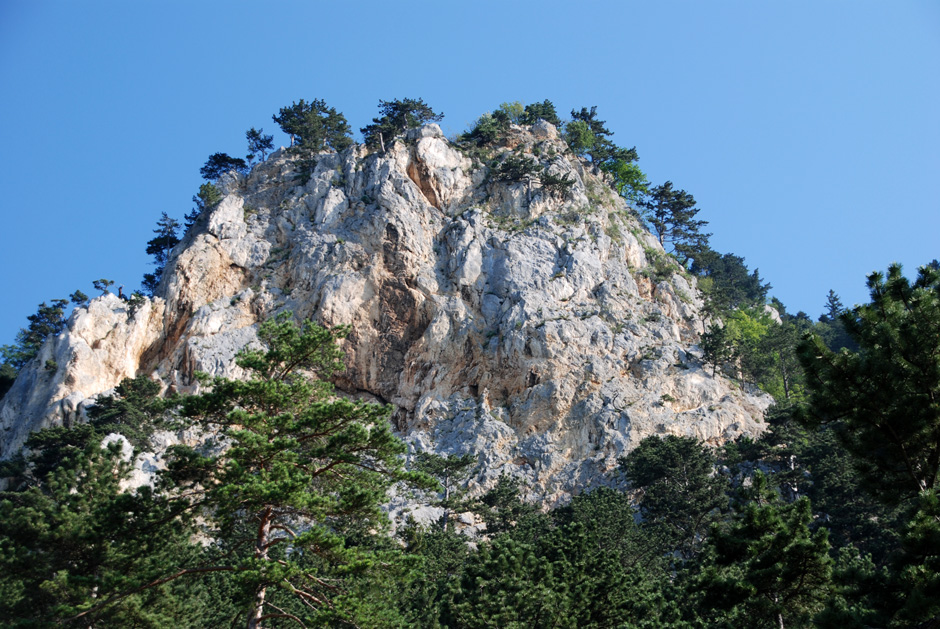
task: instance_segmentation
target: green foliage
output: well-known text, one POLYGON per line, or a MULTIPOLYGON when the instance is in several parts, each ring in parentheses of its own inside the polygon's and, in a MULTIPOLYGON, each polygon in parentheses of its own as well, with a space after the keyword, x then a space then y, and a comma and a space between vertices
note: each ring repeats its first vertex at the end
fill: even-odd
POLYGON ((764 309, 755 307, 725 311, 722 324, 712 324, 702 337, 701 346, 705 363, 721 369, 727 374, 756 384, 772 396, 780 403, 792 403, 801 399, 804 394, 804 374, 797 355, 797 348, 808 325, 802 322, 785 319, 777 324, 764 309))
POLYGON ((575 184, 575 179, 568 174, 561 176, 553 175, 544 170, 539 176, 539 181, 543 188, 548 191, 550 195, 556 196, 564 198, 570 189, 575 184))
POLYGON ((93 287, 97 290, 101 291, 102 295, 110 294, 109 288, 115 283, 109 279, 101 278, 93 281, 93 287))
POLYGON ((157 223, 157 228, 152 231, 157 235, 147 243, 146 253, 153 256, 155 265, 159 268, 162 269, 168 261, 171 250, 179 243, 179 239, 177 235, 180 225, 177 220, 169 217, 164 211, 157 223))
POLYGON ((164 398, 160 397, 161 385, 142 374, 133 379, 125 378, 114 390, 114 394, 101 396, 87 411, 89 422, 100 434, 117 433, 124 435, 137 449, 146 449, 150 446, 149 439, 156 429, 170 427, 171 423, 165 416, 166 412, 175 408, 179 402, 177 397, 164 398))
POLYGON ((489 536, 512 532, 513 536, 524 541, 531 541, 539 535, 534 531, 546 527, 548 522, 541 521, 541 515, 536 506, 526 502, 521 498, 522 482, 517 478, 501 474, 495 487, 486 492, 471 508, 476 513, 480 515, 486 525, 486 531, 489 536))
POLYGON ((47 338, 58 335, 65 327, 66 321, 64 314, 68 301, 61 299, 53 299, 48 306, 45 301, 39 305, 36 313, 27 317, 29 323, 28 327, 20 330, 17 334, 15 344, 0 347, 0 355, 3 359, 3 364, 9 367, 6 370, 7 377, 11 377, 11 370, 16 373, 28 362, 36 356, 47 338))
POLYGON ((246 138, 248 145, 248 159, 250 163, 260 153, 261 161, 265 161, 267 153, 272 150, 274 146, 273 141, 273 135, 263 135, 263 129, 256 129, 253 127, 246 131, 246 138))
POLYGON ((458 486, 469 475, 471 466, 476 463, 476 458, 469 454, 459 456, 444 456, 429 452, 421 452, 416 456, 415 469, 436 479, 440 484, 443 491, 438 504, 445 509, 440 528, 446 529, 448 525, 448 517, 451 510, 459 506, 461 493, 458 486))
POLYGON ((555 106, 550 100, 547 99, 540 103, 533 103, 525 106, 524 111, 520 119, 520 124, 531 125, 536 123, 540 120, 544 120, 557 127, 561 127, 561 121, 558 116, 555 106))
POLYGON ((790 505, 785 505, 770 488, 764 475, 758 471, 753 478, 753 485, 744 492, 745 502, 733 521, 714 527, 702 560, 702 567, 692 584, 698 613, 707 626, 756 627, 806 626, 814 614, 821 610, 831 588, 831 563, 827 531, 821 528, 813 532, 810 528, 813 518, 809 499, 803 498, 790 505))
MULTIPOLYGON (((17 371, 15 367, 7 362, 0 364, 0 402, 12 386, 16 379, 17 371)), ((3 352, 5 348, 0 348, 0 352, 3 352)))
POLYGON ((669 181, 652 189, 648 198, 639 204, 643 211, 643 217, 663 247, 670 247, 669 252, 674 253, 682 265, 691 257, 692 253, 706 246, 709 235, 700 231, 708 222, 694 219, 699 210, 695 206, 695 201, 692 195, 682 190, 674 190, 672 182, 669 181))
POLYGON ((206 620, 198 599, 206 592, 198 587, 183 588, 163 583, 143 590, 138 589, 157 580, 182 560, 197 561, 201 549, 190 542, 189 525, 145 487, 135 492, 121 492, 119 484, 126 476, 130 466, 121 459, 118 443, 102 449, 98 440, 70 444, 61 438, 68 430, 59 428, 59 444, 48 438, 32 439, 32 447, 42 444, 42 452, 34 456, 33 482, 16 491, 0 492, 0 614, 6 626, 23 627, 73 626, 198 627, 206 620))
POLYGON ((291 148, 294 153, 309 159, 328 148, 338 152, 352 146, 351 129, 344 115, 333 108, 326 105, 325 101, 316 99, 308 103, 301 99, 290 106, 281 108, 278 115, 274 115, 273 119, 291 139, 291 148))
POLYGON ((516 182, 528 180, 538 173, 542 170, 540 164, 534 159, 524 156, 509 155, 490 169, 490 180, 496 182, 516 182))
POLYGON ((499 140, 508 128, 511 121, 510 116, 506 113, 498 110, 494 112, 483 114, 476 122, 470 131, 461 136, 461 140, 470 142, 478 146, 483 146, 494 143, 499 140))
POLYGON ((228 172, 233 171, 242 174, 247 170, 247 165, 244 159, 238 158, 234 158, 225 153, 214 153, 208 158, 206 162, 200 170, 201 176, 207 180, 215 180, 228 172))
POLYGON ((409 129, 417 128, 430 122, 437 122, 443 119, 444 113, 437 114, 421 99, 407 99, 387 101, 379 100, 380 117, 373 119, 373 123, 360 129, 366 145, 372 148, 383 147, 390 144, 409 129))
POLYGON ((652 436, 645 439, 626 457, 620 459, 621 469, 633 488, 641 491, 640 511, 645 521, 663 535, 669 548, 675 548, 683 559, 689 559, 699 551, 705 534, 728 502, 725 494, 727 480, 714 474, 716 460, 713 452, 694 439, 668 435, 663 438, 652 436))
POLYGON ((79 290, 77 290, 69 296, 71 303, 79 307, 86 307, 88 304, 89 298, 86 294, 79 290))
POLYGON ((157 223, 157 228, 152 231, 157 235, 147 243, 146 253, 153 256, 153 263, 156 267, 153 274, 145 274, 142 284, 144 289, 152 296, 162 278, 164 270, 172 250, 180 241, 177 235, 180 225, 177 220, 169 217, 164 211, 157 223))
POLYGON ((380 507, 392 482, 404 481, 433 485, 426 476, 404 471, 400 457, 406 447, 392 434, 388 418, 392 408, 334 397, 326 378, 342 367, 336 340, 346 332, 344 328, 329 330, 308 322, 298 325, 286 313, 261 325, 258 335, 266 349, 244 350, 236 363, 253 375, 250 380, 206 379, 210 392, 183 399, 184 414, 205 427, 219 427, 230 446, 223 455, 208 456, 183 448, 176 448, 169 476, 184 490, 200 496, 194 504, 212 524, 212 535, 233 548, 255 549, 230 560, 246 595, 248 626, 258 626, 261 618, 289 600, 298 614, 318 624, 355 612, 354 598, 344 598, 352 575, 381 572, 395 557, 345 543, 344 532, 357 531, 359 535, 374 535, 386 529, 387 517, 380 507))
POLYGON ((601 164, 601 169, 611 174, 614 181, 614 186, 618 193, 630 203, 636 205, 650 192, 648 179, 635 162, 621 159, 611 159, 601 164))
POLYGON ((519 101, 514 101, 512 102, 503 102, 496 111, 504 114, 512 124, 521 124, 525 113, 525 106, 519 101))
POLYGON ((565 125, 564 138, 571 150, 577 155, 585 155, 594 145, 595 137, 591 130, 590 126, 585 122, 580 120, 575 120, 565 125))
POLYGON ((471 555, 460 579, 451 589, 450 597, 444 602, 441 618, 444 627, 530 627, 595 628, 624 626, 637 627, 663 627, 675 619, 675 607, 667 604, 662 592, 668 586, 663 579, 650 578, 642 566, 634 564, 628 568, 616 545, 600 538, 577 519, 551 531, 534 543, 525 543, 504 535, 471 555))
POLYGON ((205 183, 200 186, 199 192, 191 198, 195 205, 193 209, 184 216, 185 224, 185 233, 188 233, 195 224, 199 218, 216 207, 222 199, 222 195, 219 189, 211 183, 205 183))
POLYGON ((771 284, 762 282, 757 269, 750 273, 744 262, 744 258, 730 253, 721 255, 706 246, 690 256, 693 258, 689 271, 701 278, 699 284, 705 293, 709 308, 712 312, 719 313, 737 308, 764 306, 771 284))
POLYGON ((852 455, 867 486, 887 500, 899 500, 916 496, 920 492, 937 489, 940 470, 940 409, 936 401, 940 396, 940 272, 924 266, 913 283, 903 276, 899 264, 889 267, 887 277, 879 273, 870 274, 868 281, 872 302, 840 315, 846 331, 859 347, 857 353, 846 350, 834 354, 817 336, 809 339, 799 349, 811 393, 810 404, 801 419, 811 426, 831 426, 852 455))
POLYGON ((580 155, 589 155, 593 164, 601 166, 613 161, 630 162, 635 162, 638 158, 635 148, 627 149, 619 147, 607 139, 614 134, 605 127, 605 121, 597 120, 596 106, 592 106, 589 110, 583 107, 580 111, 572 110, 572 122, 567 125, 566 133, 574 126, 578 127, 579 142, 580 150, 572 146, 573 150, 580 155))

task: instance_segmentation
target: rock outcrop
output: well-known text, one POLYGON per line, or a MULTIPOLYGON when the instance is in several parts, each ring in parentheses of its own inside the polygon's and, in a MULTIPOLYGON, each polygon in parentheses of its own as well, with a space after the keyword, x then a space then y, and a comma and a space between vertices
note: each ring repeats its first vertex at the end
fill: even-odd
POLYGON ((39 359, 21 375, 0 408, 3 458, 18 450, 31 429, 79 419, 83 407, 130 375, 149 373, 174 391, 194 390, 193 371, 238 376, 233 356, 254 338, 258 321, 286 308, 327 325, 351 325, 345 344, 347 371, 335 382, 342 392, 394 403, 396 428, 418 449, 478 455, 480 462, 470 488, 489 487, 501 473, 525 476, 535 495, 551 503, 598 481, 641 439, 652 434, 686 434, 714 443, 761 430, 761 415, 771 400, 703 370, 697 342, 703 328, 700 297, 692 280, 669 266, 661 247, 599 173, 572 155, 551 125, 543 122, 531 127, 513 127, 499 147, 461 148, 446 140, 435 124, 414 131, 380 155, 361 146, 321 156, 307 183, 298 184, 295 158, 281 149, 245 177, 226 176, 220 183, 225 197, 174 250, 159 294, 131 315, 116 297, 106 295, 74 313, 65 332, 46 344, 39 359), (505 181, 493 176, 493 163, 510 155, 532 158, 543 172, 572 181, 567 189, 547 189, 536 175, 505 181), (41 367, 52 356, 59 367, 54 374, 41 367))

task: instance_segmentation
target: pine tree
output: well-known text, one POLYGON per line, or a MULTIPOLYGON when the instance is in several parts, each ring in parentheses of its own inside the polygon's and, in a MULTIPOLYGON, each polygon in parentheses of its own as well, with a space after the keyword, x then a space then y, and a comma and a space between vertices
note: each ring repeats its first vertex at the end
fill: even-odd
POLYGON ((605 121, 597 119, 596 105, 589 109, 571 110, 572 122, 567 126, 578 125, 583 125, 590 139, 581 142, 583 154, 589 155, 593 164, 599 166, 614 161, 630 163, 638 159, 635 147, 630 149, 620 148, 608 139, 614 133, 605 127, 605 121))
POLYGON ((180 225, 177 220, 169 217, 164 211, 157 223, 157 228, 152 231, 157 235, 147 243, 146 253, 153 256, 153 263, 156 267, 154 274, 145 274, 142 284, 146 293, 152 296, 162 278, 164 270, 172 250, 180 241, 177 235, 180 225))
POLYGON ((697 611, 707 626, 784 629, 788 626, 806 626, 815 613, 821 610, 830 593, 832 572, 827 531, 823 527, 811 532, 813 517, 809 500, 805 497, 789 505, 784 504, 770 487, 766 477, 758 471, 753 478, 753 484, 743 492, 744 503, 732 522, 714 527, 701 563, 701 571, 692 582, 697 611))
POLYGON ((253 127, 246 132, 246 137, 248 144, 249 162, 256 156, 260 154, 262 163, 266 158, 266 154, 273 149, 273 135, 263 135, 263 129, 256 129, 253 127))
POLYGON ((632 487, 642 492, 639 502, 644 521, 657 528, 666 538, 670 548, 678 551, 682 559, 688 560, 698 552, 710 524, 716 520, 720 510, 728 503, 725 493, 727 482, 725 478, 714 474, 715 456, 710 450, 693 438, 668 435, 663 438, 652 436, 645 439, 626 457, 620 459, 621 469, 632 487))
POLYGON ((211 210, 221 201, 222 197, 221 193, 212 183, 206 183, 201 185, 197 194, 192 197, 194 204, 194 208, 184 216, 185 224, 185 233, 188 233, 202 215, 211 210))
POLYGON ((520 124, 531 125, 536 123, 540 120, 544 120, 556 127, 561 127, 561 122, 554 105, 550 100, 547 99, 540 103, 532 103, 525 106, 524 111, 520 119, 520 124))
POLYGON ((206 592, 197 584, 163 584, 155 582, 184 562, 198 563, 203 549, 190 541, 193 531, 185 515, 174 511, 169 503, 158 499, 148 486, 136 491, 122 491, 120 485, 131 469, 117 442, 102 448, 101 437, 85 424, 73 429, 59 428, 34 434, 28 443, 33 452, 25 481, 17 490, 0 492, 0 614, 5 626, 28 627, 68 626, 205 627, 205 610, 197 601, 206 592))
POLYGON ((215 153, 208 158, 208 160, 200 170, 200 173, 204 179, 211 180, 216 180, 224 174, 231 171, 243 174, 247 169, 247 165, 245 161, 240 158, 234 158, 225 153, 215 153))
POLYGON ((45 301, 39 305, 36 313, 27 317, 29 323, 28 327, 20 330, 17 334, 15 344, 0 347, 0 355, 3 359, 3 363, 8 366, 7 375, 11 375, 10 368, 16 373, 28 362, 36 356, 47 338, 58 335, 65 327, 66 321, 64 314, 68 301, 63 299, 54 299, 47 305, 45 301))
POLYGON ((470 467, 477 461, 473 455, 468 454, 460 456, 444 456, 429 452, 423 452, 416 455, 415 469, 435 478, 440 482, 443 492, 439 505, 445 509, 442 517, 441 528, 447 528, 450 511, 459 505, 461 493, 458 488, 458 484, 467 478, 470 472, 470 467))
POLYGON ((887 276, 875 272, 867 278, 872 301, 843 314, 840 319, 851 338, 858 343, 859 351, 832 353, 817 336, 801 345, 800 352, 811 393, 810 404, 800 418, 808 424, 832 426, 853 456, 867 486, 887 500, 896 501, 912 497, 923 491, 937 489, 940 482, 940 359, 940 272, 923 266, 913 283, 903 276, 900 265, 890 266, 887 276))
POLYGON ((694 257, 693 253, 707 246, 709 234, 705 234, 700 231, 708 222, 694 219, 699 210, 692 195, 682 190, 674 190, 672 182, 669 181, 652 189, 648 198, 639 204, 643 210, 643 216, 661 245, 665 248, 670 247, 667 252, 676 254, 680 262, 684 264, 687 260, 694 257))
POLYGON ((261 325, 257 335, 266 348, 242 351, 236 363, 253 375, 249 381, 202 378, 211 391, 183 400, 184 414, 206 428, 219 427, 229 447, 222 455, 207 456, 186 448, 176 448, 170 474, 185 494, 193 495, 201 513, 213 526, 211 535, 232 549, 251 549, 251 553, 231 555, 228 564, 216 567, 236 575, 247 594, 245 615, 248 627, 254 629, 277 617, 304 617, 315 623, 326 623, 352 613, 349 574, 381 573, 397 562, 395 554, 377 555, 364 545, 347 545, 343 532, 352 530, 371 537, 386 529, 387 517, 380 507, 392 482, 407 480, 433 486, 429 477, 404 471, 401 457, 405 445, 392 434, 388 418, 392 408, 334 397, 327 380, 342 364, 336 342, 346 329, 327 330, 308 321, 298 326, 286 313, 261 325))
POLYGON ((328 148, 339 152, 352 145, 351 130, 344 115, 328 105, 323 100, 315 99, 308 103, 302 99, 288 107, 281 108, 278 115, 274 115, 273 119, 290 138, 293 151, 304 156, 312 156, 328 148))
POLYGON ((443 119, 444 113, 436 113, 421 99, 407 99, 387 101, 379 100, 380 117, 373 119, 372 124, 360 129, 366 145, 375 148, 385 148, 409 129, 417 128, 430 122, 437 122, 443 119))

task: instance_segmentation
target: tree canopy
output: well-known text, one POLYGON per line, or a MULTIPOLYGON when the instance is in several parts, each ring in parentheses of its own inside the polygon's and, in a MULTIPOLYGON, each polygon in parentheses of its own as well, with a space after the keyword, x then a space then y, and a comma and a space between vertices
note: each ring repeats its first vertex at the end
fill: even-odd
POLYGON ((286 107, 281 108, 278 114, 273 116, 273 120, 279 125, 283 132, 290 136, 291 146, 295 151, 305 155, 313 155, 329 148, 338 152, 352 146, 351 129, 344 115, 326 104, 323 100, 315 99, 309 102, 302 99, 286 107))
POLYGON ((205 180, 216 180, 224 174, 231 171, 243 173, 247 170, 247 165, 244 159, 232 157, 225 153, 218 152, 211 155, 199 172, 205 180))
POLYGON ((379 147, 384 147, 409 129, 417 128, 430 122, 437 122, 443 119, 444 113, 435 113, 432 108, 421 99, 414 99, 406 98, 389 101, 379 100, 379 108, 380 116, 373 119, 373 123, 360 129, 366 145, 374 148, 379 147))
POLYGON ((940 272, 924 266, 913 283, 904 276, 900 265, 893 264, 885 275, 877 272, 867 277, 872 303, 859 306, 840 315, 845 331, 858 344, 858 351, 833 352, 816 336, 801 346, 801 357, 811 391, 810 404, 802 418, 811 425, 832 425, 850 452, 854 454, 867 483, 881 495, 898 499, 937 489, 940 472, 940 310, 940 272))
POLYGON ((700 231, 708 222, 695 219, 699 211, 693 196, 685 191, 674 189, 671 180, 653 188, 648 197, 639 204, 643 211, 642 215, 662 246, 669 252, 676 254, 681 264, 693 257, 694 253, 706 247, 709 235, 700 231))

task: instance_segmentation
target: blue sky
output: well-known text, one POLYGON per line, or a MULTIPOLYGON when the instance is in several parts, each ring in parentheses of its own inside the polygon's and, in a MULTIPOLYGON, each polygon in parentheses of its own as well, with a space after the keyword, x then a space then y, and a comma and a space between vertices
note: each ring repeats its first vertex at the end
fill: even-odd
POLYGON ((378 100, 419 96, 445 115, 444 132, 457 133, 503 101, 554 101, 560 113, 595 104, 619 144, 637 147, 641 166, 655 184, 668 180, 695 196, 717 251, 738 253, 768 281, 789 310, 820 314, 830 287, 849 305, 866 301, 865 275, 898 260, 910 272, 940 255, 940 203, 936 194, 940 159, 940 3, 843 1, 585 2, 365 2, 65 1, 0 0, 0 116, 4 149, 0 155, 0 265, 0 343, 9 343, 39 302, 80 290, 93 295, 92 279, 111 278, 131 291, 152 268, 143 249, 162 211, 181 219, 201 181, 198 170, 213 151, 245 155, 244 130, 258 126, 285 142, 270 116, 296 99, 321 98, 344 113, 356 130, 376 116, 378 100))

